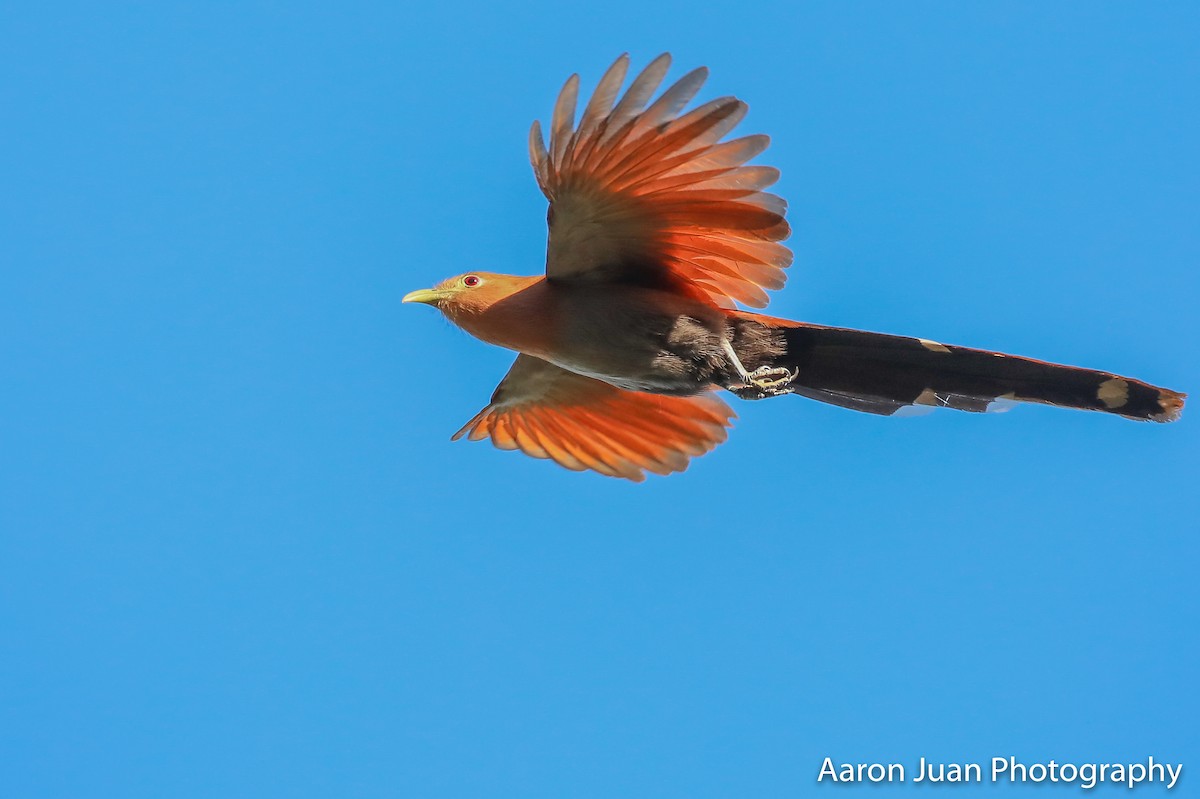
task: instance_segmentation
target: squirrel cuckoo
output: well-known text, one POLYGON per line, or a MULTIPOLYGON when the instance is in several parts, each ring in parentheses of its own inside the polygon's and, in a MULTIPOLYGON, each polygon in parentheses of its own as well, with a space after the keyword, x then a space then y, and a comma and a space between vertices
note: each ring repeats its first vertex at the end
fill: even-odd
POLYGON ((708 75, 704 68, 693 70, 649 103, 669 67, 666 53, 650 63, 618 98, 630 60, 623 54, 606 72, 575 125, 578 74, 567 80, 554 108, 547 148, 538 121, 533 123, 528 144, 536 180, 549 201, 546 275, 525 277, 475 271, 408 294, 402 301, 430 304, 473 336, 520 353, 488 405, 455 434, 554 461, 567 468, 641 481, 645 471, 664 474, 685 470, 689 458, 706 453, 725 439, 733 412, 712 391, 722 388, 745 400, 794 394, 860 411, 888 416, 907 406, 940 406, 978 413, 1006 400, 1100 411, 1138 420, 1173 421, 1179 417, 1186 395, 1118 375, 913 338, 800 323, 739 310, 734 303, 763 308, 767 290, 781 289, 793 254, 781 243, 789 234, 784 200, 764 190, 778 179, 778 169, 745 163, 766 149, 768 136, 756 135, 721 141, 745 115, 748 106, 733 97, 718 98, 682 113, 708 75))

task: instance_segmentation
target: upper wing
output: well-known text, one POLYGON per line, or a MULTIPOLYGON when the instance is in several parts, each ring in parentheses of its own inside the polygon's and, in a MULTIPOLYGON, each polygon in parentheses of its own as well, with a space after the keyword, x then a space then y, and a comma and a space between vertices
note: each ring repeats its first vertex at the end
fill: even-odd
POLYGON ((778 169, 742 165, 765 149, 770 139, 761 134, 718 143, 744 116, 748 107, 732 96, 714 100, 680 115, 708 75, 703 67, 689 73, 645 107, 667 72, 671 57, 663 53, 642 72, 613 107, 630 62, 624 54, 605 73, 575 128, 574 121, 579 79, 575 74, 565 84, 555 106, 547 150, 537 121, 530 131, 530 156, 538 183, 550 202, 546 274, 553 280, 624 282, 673 288, 731 308, 735 300, 757 308, 767 305, 766 289, 781 289, 793 254, 779 242, 789 235, 783 199, 762 190, 778 180, 778 169))
POLYGON ((454 441, 466 434, 471 441, 488 437, 501 449, 518 449, 534 457, 548 458, 571 470, 591 469, 605 475, 639 481, 644 480, 644 470, 663 475, 684 470, 690 457, 704 454, 726 439, 732 412, 722 401, 711 395, 683 398, 629 391, 565 370, 540 359, 521 354, 494 393, 490 403, 453 436, 454 441))

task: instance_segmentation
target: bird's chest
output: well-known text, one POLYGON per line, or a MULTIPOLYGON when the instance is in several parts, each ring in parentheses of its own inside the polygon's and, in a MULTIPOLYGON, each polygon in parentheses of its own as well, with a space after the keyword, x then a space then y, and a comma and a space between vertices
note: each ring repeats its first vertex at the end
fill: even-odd
POLYGON ((558 330, 552 350, 542 357, 572 371, 599 379, 622 388, 659 393, 688 395, 704 390, 725 359, 720 346, 725 323, 719 311, 663 292, 647 291, 585 291, 563 292, 555 313, 558 330))

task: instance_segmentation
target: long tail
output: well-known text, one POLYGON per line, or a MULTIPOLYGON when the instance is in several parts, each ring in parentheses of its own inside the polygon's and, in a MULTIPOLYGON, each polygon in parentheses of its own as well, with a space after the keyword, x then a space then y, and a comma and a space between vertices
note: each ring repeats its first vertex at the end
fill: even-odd
POLYGON ((1107 372, 1055 364, 996 352, 945 345, 929 340, 811 325, 756 316, 755 320, 773 329, 776 343, 782 333, 782 353, 776 353, 770 365, 799 371, 790 388, 802 396, 861 411, 889 415, 906 406, 938 406, 976 412, 987 411, 993 403, 1011 401, 1043 403, 1056 406, 1113 413, 1131 419, 1164 422, 1178 420, 1187 395, 1107 372))

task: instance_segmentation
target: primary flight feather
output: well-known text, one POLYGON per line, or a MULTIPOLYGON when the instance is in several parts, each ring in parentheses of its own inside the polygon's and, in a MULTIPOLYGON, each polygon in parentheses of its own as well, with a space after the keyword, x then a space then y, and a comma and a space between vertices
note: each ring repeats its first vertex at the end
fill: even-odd
POLYGON ((455 434, 554 461, 567 468, 642 481, 645 472, 669 475, 723 441, 733 413, 713 392, 722 388, 745 400, 794 394, 861 411, 889 416, 910 405, 981 411, 1006 400, 1101 411, 1139 420, 1172 421, 1179 417, 1186 395, 1113 374, 912 338, 801 323, 738 310, 738 304, 763 308, 769 291, 782 287, 791 258, 784 200, 766 191, 778 178, 778 170, 746 163, 767 148, 768 136, 756 135, 721 141, 742 120, 747 106, 733 97, 718 98, 682 113, 708 76, 703 67, 687 74, 652 100, 671 64, 666 53, 650 63, 621 95, 630 59, 623 55, 606 71, 576 124, 578 75, 569 78, 555 104, 547 144, 537 121, 530 131, 530 156, 537 183, 549 201, 545 275, 527 277, 475 272, 408 294, 403 301, 430 304, 475 337, 520 353, 487 406, 455 434))

